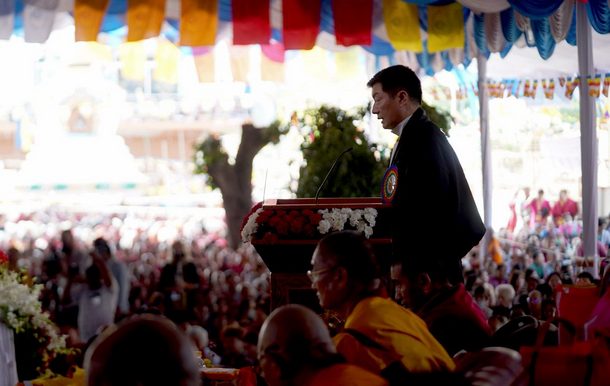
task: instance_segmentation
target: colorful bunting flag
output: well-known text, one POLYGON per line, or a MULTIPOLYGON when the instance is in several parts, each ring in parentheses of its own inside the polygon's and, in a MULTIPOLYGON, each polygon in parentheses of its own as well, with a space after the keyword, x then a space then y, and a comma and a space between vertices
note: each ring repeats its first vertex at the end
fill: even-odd
POLYGON ((23 11, 24 27, 24 40, 29 43, 42 43, 46 42, 52 31, 59 2, 58 0, 45 0, 31 1, 25 1, 25 6, 23 11))
POLYGON ((215 81, 215 57, 212 49, 206 48, 198 48, 197 50, 193 50, 195 66, 197 71, 198 78, 200 83, 211 83, 215 81))
POLYGON ((145 75, 145 70, 146 56, 143 42, 128 42, 126 43, 122 43, 119 47, 119 56, 121 64, 121 74, 124 79, 132 81, 144 81, 145 75))
POLYGON ((181 7, 180 32, 180 45, 185 46, 211 46, 215 44, 218 19, 218 0, 181 0, 181 7))
POLYGON ((494 98, 495 96, 495 82, 491 81, 487 81, 486 84, 487 92, 490 98, 494 98))
POLYGON ((507 97, 510 97, 515 95, 514 91, 513 91, 515 87, 515 82, 517 81, 511 80, 507 80, 506 83, 506 88, 508 91, 506 94, 507 97))
POLYGON ((541 83, 546 100, 547 99, 553 99, 554 95, 554 90, 555 86, 554 79, 551 79, 547 81, 546 79, 542 79, 541 83))
POLYGON ((278 82, 281 83, 285 81, 285 67, 284 62, 277 62, 270 59, 265 55, 262 55, 261 60, 261 79, 264 81, 278 82))
POLYGON ((515 97, 519 97, 519 92, 521 88, 522 84, 523 86, 525 82, 522 80, 517 81, 519 82, 515 82, 514 91, 513 89, 515 97))
POLYGON ((456 2, 448 5, 440 6, 428 6, 428 50, 432 53, 454 48, 463 48, 465 39, 464 28, 464 23, 463 8, 460 3, 456 2))
POLYGON ((371 45, 372 39, 372 26, 373 4, 373 0, 333 0, 332 4, 336 42, 339 45, 345 46, 362 45, 371 45))
POLYGON ((383 0, 383 12, 384 20, 389 39, 393 47, 397 50, 405 50, 419 53, 423 51, 423 47, 419 24, 419 12, 417 4, 409 4, 401 0, 383 0))
POLYGON ((272 42, 271 44, 261 45, 261 50, 263 55, 272 61, 280 63, 284 63, 285 59, 285 52, 284 45, 276 42, 272 42))
POLYGON ((270 15, 269 0, 232 0, 231 7, 232 5, 233 45, 268 44, 271 37, 270 15))
POLYGON ((536 78, 533 82, 532 88, 530 92, 530 96, 533 100, 535 98, 537 90, 538 85, 538 81, 536 78))
POLYGON ((0 40, 9 40, 13 32, 14 26, 15 4, 15 0, 0 0, 0 40))
POLYGON ((107 9, 110 0, 74 0, 75 41, 96 41, 98 33, 100 29, 102 21, 107 9))
POLYGON ((456 98, 457 100, 461 100, 465 98, 465 93, 464 89, 462 85, 460 85, 456 91, 456 98))
POLYGON ((531 84, 530 80, 525 80, 525 82, 523 92, 523 96, 526 97, 530 97, 530 90, 531 84))
POLYGON ((569 77, 566 80, 565 96, 569 99, 572 99, 572 97, 576 87, 578 87, 580 83, 580 78, 578 77, 575 78, 569 77))
POLYGON ((126 17, 128 30, 127 41, 131 42, 155 37, 159 36, 165 16, 165 0, 129 0, 126 17))
POLYGON ((589 88, 589 96, 593 97, 597 97, 596 98, 600 96, 601 77, 602 76, 598 74, 593 77, 589 76, 587 77, 587 81, 589 88))
POLYGON ((448 87, 442 87, 442 90, 446 99, 451 99, 451 89, 448 87))
POLYGON ((607 97, 609 96, 610 82, 610 73, 606 73, 604 78, 603 91, 603 95, 607 97))
POLYGON ((112 48, 105 44, 99 43, 95 41, 90 41, 86 42, 78 42, 74 44, 73 56, 71 60, 74 63, 89 63, 102 61, 109 62, 113 61, 112 48))
POLYGON ((234 46, 229 49, 231 68, 233 81, 240 82, 247 82, 250 66, 250 47, 246 46, 234 46))
POLYGON ((286 49, 299 49, 308 50, 313 48, 320 28, 321 8, 321 0, 282 0, 283 32, 283 43, 286 49))
POLYGON ((284 65, 285 55, 284 46, 279 43, 273 43, 268 45, 261 45, 261 77, 262 81, 285 82, 285 69, 284 65))
POLYGON ((153 79, 164 84, 176 84, 178 80, 178 69, 180 58, 180 49, 168 40, 160 38, 158 41, 155 57, 156 65, 153 74, 153 79))

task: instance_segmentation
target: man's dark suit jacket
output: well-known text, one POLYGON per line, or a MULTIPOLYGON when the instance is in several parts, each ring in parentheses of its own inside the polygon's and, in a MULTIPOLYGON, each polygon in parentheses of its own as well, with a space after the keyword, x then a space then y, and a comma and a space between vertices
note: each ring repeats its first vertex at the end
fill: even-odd
POLYGON ((399 175, 396 195, 393 201, 395 208, 392 223, 392 234, 395 257, 403 261, 403 267, 415 266, 423 269, 444 270, 458 282, 462 282, 461 259, 483 237, 485 230, 459 160, 443 132, 428 119, 423 109, 419 107, 411 117, 403 129, 393 159, 393 164, 397 166, 399 175))

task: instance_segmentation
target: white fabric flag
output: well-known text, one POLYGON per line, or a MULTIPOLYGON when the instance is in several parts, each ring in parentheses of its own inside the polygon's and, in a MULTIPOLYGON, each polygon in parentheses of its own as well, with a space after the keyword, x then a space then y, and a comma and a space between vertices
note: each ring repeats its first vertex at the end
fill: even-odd
POLYGON ((26 0, 24 10, 24 37, 26 42, 31 43, 44 43, 48 38, 53 28, 55 17, 57 11, 59 0, 26 0))
POLYGON ((575 4, 575 0, 565 0, 561 6, 551 15, 549 17, 550 26, 551 32, 556 42, 559 43, 565 39, 569 31, 571 25, 575 4))
POLYGON ((0 0, 0 39, 6 40, 10 39, 13 32, 14 20, 15 4, 15 0, 0 0))

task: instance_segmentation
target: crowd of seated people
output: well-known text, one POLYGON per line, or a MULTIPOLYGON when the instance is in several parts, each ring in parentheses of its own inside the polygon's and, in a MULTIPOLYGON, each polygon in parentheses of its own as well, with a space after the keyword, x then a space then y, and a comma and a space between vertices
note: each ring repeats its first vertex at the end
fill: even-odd
MULTIPOLYGON (((278 321, 269 320, 269 272, 251 246, 232 251, 222 238, 193 225, 190 229, 160 218, 146 221, 123 215, 79 215, 34 213, 15 219, 0 218, 0 249, 7 250, 11 269, 24 269, 34 280, 43 284, 42 304, 63 332, 69 335, 69 344, 82 349, 77 365, 83 365, 83 357, 96 339, 135 315, 155 315, 170 321, 211 364, 232 367, 258 366, 261 358, 261 338, 267 346, 270 338, 264 323, 275 325, 278 321), (39 226, 43 218, 48 226, 39 226)), ((547 226, 514 233, 500 230, 490 248, 481 254, 476 249, 463 259, 465 284, 451 284, 443 274, 443 269, 433 264, 393 264, 391 272, 383 273, 363 237, 355 232, 339 232, 322 239, 312 258, 311 281, 323 308, 336 314, 345 322, 343 331, 333 337, 333 349, 315 352, 325 358, 320 365, 353 364, 381 378, 380 384, 394 384, 404 371, 443 378, 421 378, 421 383, 469 384, 462 367, 473 360, 460 361, 457 356, 464 351, 475 352, 497 344, 494 335, 512 320, 525 316, 541 321, 555 321, 555 290, 559 284, 586 285, 599 282, 589 272, 591 268, 578 259, 578 234, 568 238, 550 221, 547 226), (394 284, 384 283, 384 275, 394 284)), ((287 313, 310 321, 305 326, 294 324, 289 332, 308 337, 301 329, 319 323, 298 307, 287 313)), ((270 358, 277 361, 291 360, 288 354, 270 358)), ((510 354, 495 353, 511 364, 510 354)), ((327 336, 310 336, 327 343, 327 336)), ((604 229, 600 230, 600 243, 604 242, 604 229)), ((507 379, 516 374, 511 366, 507 379)))
POLYGON ((14 218, 0 217, 0 249, 9 251, 11 268, 26 271, 34 282, 43 284, 41 299, 44 308, 68 339, 69 346, 80 348, 83 356, 87 348, 104 329, 130 316, 138 314, 155 314, 167 317, 183 329, 213 365, 238 366, 255 363, 256 336, 269 311, 268 271, 251 246, 233 252, 222 237, 205 231, 200 224, 181 223, 173 219, 158 217, 152 218, 120 214, 77 214, 49 211, 21 215, 14 218))

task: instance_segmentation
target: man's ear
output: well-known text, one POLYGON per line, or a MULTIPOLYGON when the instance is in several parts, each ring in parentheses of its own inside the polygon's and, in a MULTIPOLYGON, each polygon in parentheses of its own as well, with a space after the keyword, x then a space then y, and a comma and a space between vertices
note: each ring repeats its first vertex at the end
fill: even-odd
POLYGON ((432 282, 430 277, 428 273, 424 272, 417 274, 417 285, 421 290, 426 295, 430 293, 432 285, 432 282))
POLYGON ((409 99, 409 94, 405 91, 407 90, 399 90, 397 93, 397 95, 399 103, 408 103, 410 98, 409 99))
POLYGON ((330 281, 329 286, 329 288, 331 288, 330 286, 335 286, 331 289, 339 289, 346 288, 347 286, 348 278, 348 274, 344 267, 337 267, 333 273, 334 275, 333 280, 330 281))
POLYGON ((286 362, 279 354, 273 353, 269 353, 270 360, 268 362, 265 366, 263 371, 265 372, 265 378, 268 380, 274 380, 277 382, 288 375, 284 374, 286 370, 281 369, 287 367, 286 362))

